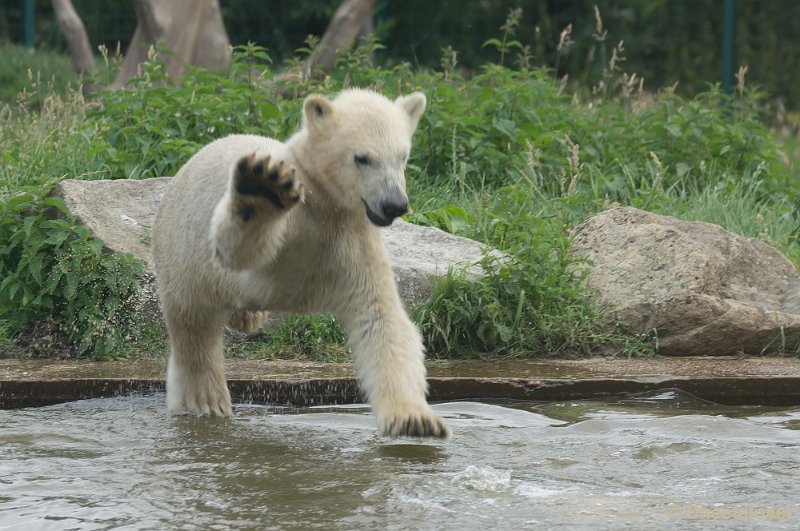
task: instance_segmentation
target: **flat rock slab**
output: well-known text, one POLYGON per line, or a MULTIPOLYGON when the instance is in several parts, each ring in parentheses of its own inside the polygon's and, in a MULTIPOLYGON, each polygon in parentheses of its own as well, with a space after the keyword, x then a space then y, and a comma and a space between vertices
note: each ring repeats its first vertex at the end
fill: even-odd
POLYGON ((757 355, 779 352, 791 352, 800 348, 800 274, 792 263, 774 248, 758 240, 737 235, 710 223, 680 220, 627 207, 609 209, 590 218, 576 228, 572 248, 573 256, 586 259, 591 263, 587 282, 595 291, 595 299, 607 312, 606 327, 620 327, 630 333, 657 336, 659 353, 671 355, 757 355))
MULTIPOLYGON (((760 358, 742 359, 731 357, 677 358, 622 360, 600 358, 584 360, 495 361, 491 362, 471 361, 429 362, 430 398, 435 401, 473 399, 477 400, 496 399, 541 401, 595 399, 667 389, 679 389, 702 399, 724 404, 785 405, 800 405, 800 358, 760 358)), ((95 362, 36 360, 0 360, 0 408, 35 406, 91 398, 163 391, 166 359, 154 358, 128 362, 95 362)), ((311 362, 228 359, 226 363, 230 389, 235 400, 300 406, 363 402, 351 365, 311 362)))
MULTIPOLYGON (((64 180, 55 187, 54 194, 62 198, 71 212, 99 238, 109 250, 116 252, 129 252, 146 262, 152 271, 152 256, 150 246, 150 233, 159 204, 171 178, 153 178, 142 180, 102 180, 98 181, 64 180)), ((436 277, 445 275, 449 269, 465 272, 468 278, 478 278, 484 273, 478 264, 484 253, 484 246, 476 241, 453 235, 432 227, 423 227, 398 220, 381 232, 393 267, 401 297, 408 304, 420 303, 429 297, 436 277)))

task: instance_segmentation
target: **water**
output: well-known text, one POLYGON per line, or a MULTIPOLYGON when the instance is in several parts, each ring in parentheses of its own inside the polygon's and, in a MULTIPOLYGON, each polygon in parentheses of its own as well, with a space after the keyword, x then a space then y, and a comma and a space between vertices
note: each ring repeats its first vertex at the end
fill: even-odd
POLYGON ((428 442, 377 437, 373 418, 363 406, 287 410, 240 404, 231 420, 167 417, 163 395, 89 400, 50 407, 0 411, 0 529, 477 529, 645 529, 797 529, 800 522, 800 408, 721 407, 670 390, 640 398, 601 402, 487 404, 471 402, 442 403, 434 407, 449 420, 455 434, 451 441, 428 442))

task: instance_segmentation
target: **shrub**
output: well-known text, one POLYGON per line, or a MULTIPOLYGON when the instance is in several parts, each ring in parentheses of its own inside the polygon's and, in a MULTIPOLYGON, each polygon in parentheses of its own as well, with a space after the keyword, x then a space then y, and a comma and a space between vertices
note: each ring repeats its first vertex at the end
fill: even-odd
POLYGON ((143 320, 136 315, 139 278, 144 272, 143 263, 127 254, 107 254, 103 252, 102 242, 91 236, 87 228, 76 224, 60 198, 46 196, 47 187, 38 190, 18 193, 0 203, 0 278, 0 320, 19 331, 25 323, 40 320, 53 321, 76 347, 78 355, 90 353, 97 358, 108 357, 125 342, 132 339, 143 320))

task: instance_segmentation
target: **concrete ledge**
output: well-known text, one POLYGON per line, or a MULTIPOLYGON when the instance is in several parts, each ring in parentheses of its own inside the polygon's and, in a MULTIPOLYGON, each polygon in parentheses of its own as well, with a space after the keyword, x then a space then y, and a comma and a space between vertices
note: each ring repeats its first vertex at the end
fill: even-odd
MULTIPOLYGON (((650 360, 617 360, 597 359, 583 360, 430 362, 429 367, 430 400, 437 401, 476 399, 499 399, 549 401, 600 398, 665 389, 679 389, 702 399, 723 404, 740 405, 746 404, 784 406, 800 405, 800 358, 764 358, 744 359, 715 357, 711 358, 662 358, 650 360)), ((0 409, 45 405, 82 399, 164 391, 164 359, 147 359, 131 362, 87 362, 39 360, 0 360, 0 409)), ((249 360, 228 360, 229 385, 235 401, 240 401, 298 406, 357 403, 363 401, 350 365, 307 362, 249 360)))

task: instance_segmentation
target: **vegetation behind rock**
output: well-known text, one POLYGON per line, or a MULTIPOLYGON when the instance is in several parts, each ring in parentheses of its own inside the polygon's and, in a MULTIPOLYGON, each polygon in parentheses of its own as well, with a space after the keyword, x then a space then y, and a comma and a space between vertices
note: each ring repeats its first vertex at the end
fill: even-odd
MULTIPOLYGON (((458 356, 482 353, 525 355, 584 355, 598 351, 628 354, 647 352, 653 338, 632 336, 623 328, 603 329, 570 253, 570 229, 586 217, 616 203, 683 218, 710 221, 738 233, 763 239, 800 264, 800 210, 792 142, 775 137, 764 124, 764 95, 747 87, 744 72, 733 97, 712 89, 687 100, 670 90, 642 91, 636 77, 623 68, 621 48, 596 65, 603 74, 596 83, 570 91, 550 69, 532 65, 507 22, 498 38, 486 44, 496 52, 496 59, 467 76, 456 68, 452 49, 444 49, 439 68, 416 68, 407 63, 375 68, 370 61, 379 44, 371 41, 344 58, 329 76, 319 81, 274 75, 297 64, 314 44, 313 38, 294 60, 275 68, 265 50, 253 45, 237 47, 233 67, 223 75, 192 69, 178 84, 165 77, 157 55, 129 90, 103 92, 87 102, 76 87, 64 89, 33 72, 23 92, 0 111, 0 346, 11 353, 13 341, 33 323, 46 319, 66 334, 81 356, 114 357, 152 348, 153 327, 130 314, 142 265, 132 258, 102 252, 100 243, 75 223, 58 199, 47 197, 51 187, 62 178, 139 179, 172 174, 204 143, 230 133, 257 133, 285 139, 298 125, 302 97, 313 92, 333 94, 345 86, 371 86, 391 96, 421 89, 428 97, 428 109, 418 129, 407 176, 413 211, 407 219, 481 241, 509 254, 509 261, 486 260, 487 278, 470 285, 455 272, 438 285, 431 300, 414 311, 432 356, 458 356)), ((273 334, 239 343, 234 352, 273 356, 339 357, 341 333, 332 319, 324 317, 290 319, 273 334)), ((17 53, 6 45, 3 55, 17 53)))

